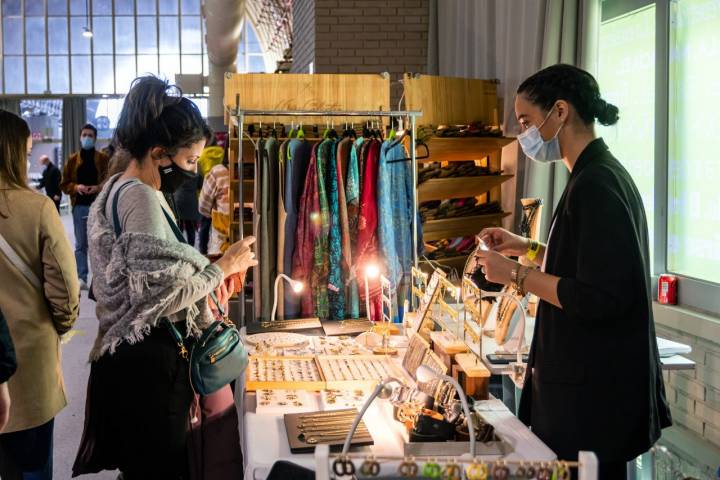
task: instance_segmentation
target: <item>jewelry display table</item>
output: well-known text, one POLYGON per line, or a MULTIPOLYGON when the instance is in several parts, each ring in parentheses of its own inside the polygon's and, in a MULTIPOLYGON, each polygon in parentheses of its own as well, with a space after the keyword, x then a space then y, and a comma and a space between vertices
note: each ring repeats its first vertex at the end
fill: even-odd
MULTIPOLYGON (((240 387, 236 391, 236 400, 240 421, 240 433, 245 465, 245 480, 258 480, 267 478, 273 464, 279 460, 286 460, 307 468, 314 469, 315 462, 313 454, 291 454, 282 414, 256 414, 257 398, 255 393, 245 391, 240 387)), ((497 399, 477 403, 477 409, 487 422, 493 425, 497 434, 511 446, 513 451, 506 458, 510 459, 551 461, 557 458, 555 454, 546 446, 497 399)), ((377 399, 370 407, 364 417, 364 421, 374 440, 375 445, 352 451, 378 454, 403 456, 402 424, 392 419, 392 406, 388 401, 377 399)), ((381 464, 382 474, 396 473, 398 463, 386 462, 381 464)), ((400 366, 402 355, 392 358, 400 366)), ((310 392, 310 395, 317 396, 319 405, 320 392, 310 392)), ((237 386, 244 385, 245 378, 241 378, 237 386)), ((498 457, 488 457, 483 460, 493 460, 498 457)))

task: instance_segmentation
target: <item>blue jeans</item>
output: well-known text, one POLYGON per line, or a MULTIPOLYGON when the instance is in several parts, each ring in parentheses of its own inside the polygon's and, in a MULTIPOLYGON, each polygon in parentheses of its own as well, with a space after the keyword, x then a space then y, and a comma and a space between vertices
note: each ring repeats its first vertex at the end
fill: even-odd
POLYGON ((90 207, 85 205, 76 205, 72 209, 75 239, 75 255, 78 273, 78 277, 85 282, 87 282, 88 272, 88 250, 87 227, 87 223, 90 207))
POLYGON ((4 475, 8 474, 8 478, 22 478, 22 480, 51 480, 53 476, 53 442, 54 418, 45 424, 31 429, 0 435, 0 443, 6 463, 4 475))

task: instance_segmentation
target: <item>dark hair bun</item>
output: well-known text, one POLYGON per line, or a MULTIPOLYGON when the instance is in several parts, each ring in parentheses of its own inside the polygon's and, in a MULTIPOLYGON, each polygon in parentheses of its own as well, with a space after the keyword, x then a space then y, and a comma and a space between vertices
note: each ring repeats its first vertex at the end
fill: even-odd
POLYGON ((180 89, 165 80, 149 75, 135 79, 125 100, 115 132, 115 143, 131 153, 132 157, 141 160, 149 150, 156 146, 164 147, 171 155, 180 148, 187 147, 205 138, 208 127, 196 105, 188 99, 183 97, 180 89))
POLYGON ((595 116, 600 124, 607 126, 613 125, 617 123, 619 119, 619 109, 614 105, 609 103, 602 99, 599 99, 597 105, 597 110, 595 116))
POLYGON ((586 125, 592 125, 596 119, 603 125, 614 125, 619 119, 619 109, 601 98, 599 87, 595 78, 588 72, 572 65, 562 64, 557 64, 541 70, 525 80, 518 88, 517 93, 522 94, 531 102, 546 111, 550 110, 558 100, 564 100, 572 104, 580 118, 586 125))

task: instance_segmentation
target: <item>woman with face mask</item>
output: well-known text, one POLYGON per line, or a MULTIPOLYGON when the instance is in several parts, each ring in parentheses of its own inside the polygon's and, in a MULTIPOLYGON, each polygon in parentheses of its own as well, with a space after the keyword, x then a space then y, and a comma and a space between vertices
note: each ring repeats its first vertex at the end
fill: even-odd
POLYGON ((198 159, 204 147, 209 130, 196 106, 166 82, 150 76, 135 80, 126 98, 115 133, 115 144, 127 154, 125 170, 109 178, 89 212, 90 255, 93 272, 93 292, 97 300, 98 335, 90 355, 91 364, 84 434, 73 470, 74 476, 106 469, 120 469, 125 480, 152 478, 181 479, 214 479, 237 478, 242 475, 242 458, 239 444, 237 416, 229 385, 202 399, 192 391, 187 358, 182 358, 165 320, 171 321, 184 337, 196 337, 215 320, 207 299, 213 292, 221 304, 227 301, 228 291, 235 289, 234 279, 256 264, 250 248, 252 237, 232 245, 214 265, 192 247, 184 242, 171 209, 160 192, 173 192, 184 180, 194 177, 198 159))
POLYGON ((497 228, 484 229, 479 235, 491 250, 479 253, 479 261, 489 281, 509 285, 538 296, 540 301, 520 407, 520 418, 562 459, 576 459, 580 449, 594 451, 600 459, 600 478, 615 479, 626 478, 626 462, 648 450, 660 436, 661 429, 672 424, 666 402, 653 321, 650 282, 648 228, 641 197, 631 177, 594 130, 595 120, 606 126, 618 122, 618 108, 602 100, 597 82, 589 73, 570 65, 555 65, 535 73, 519 86, 515 103, 516 115, 523 131, 517 138, 524 153, 536 162, 562 161, 571 173, 568 183, 554 213, 547 246, 497 228), (525 267, 507 257, 525 255, 537 268, 525 267))

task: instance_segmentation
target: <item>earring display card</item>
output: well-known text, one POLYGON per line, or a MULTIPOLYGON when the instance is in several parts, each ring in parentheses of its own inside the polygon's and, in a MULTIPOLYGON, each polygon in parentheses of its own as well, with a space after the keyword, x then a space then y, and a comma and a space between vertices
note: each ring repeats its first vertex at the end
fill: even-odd
POLYGON ((440 270, 435 270, 421 299, 418 307, 415 322, 412 327, 412 333, 416 333, 420 332, 427 321, 433 322, 428 316, 431 306, 436 300, 439 294, 440 279, 446 277, 446 274, 440 270))
POLYGON ((404 370, 414 379, 416 378, 416 370, 421 365, 426 353, 430 350, 430 344, 418 334, 413 334, 409 341, 408 347, 403 358, 402 365, 404 370))
MULTIPOLYGON (((337 451, 341 449, 347 435, 359 410, 354 408, 327 412, 318 412, 283 415, 291 453, 313 453, 317 444, 326 444, 330 446, 331 451, 337 451)), ((351 442, 351 446, 369 446, 374 444, 373 438, 362 420, 356 430, 351 442)))
POLYGON ((256 392, 257 403, 256 408, 256 413, 275 415, 296 412, 318 411, 319 407, 317 396, 306 391, 300 390, 269 390, 261 389, 256 392))
MULTIPOLYGON (((442 360, 433 351, 427 350, 421 364, 427 366, 434 371, 444 375, 449 370, 442 360)), ((418 389, 422 392, 435 398, 437 397, 437 391, 440 385, 441 381, 440 379, 434 379, 428 383, 418 382, 418 389)))

